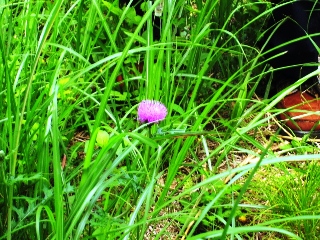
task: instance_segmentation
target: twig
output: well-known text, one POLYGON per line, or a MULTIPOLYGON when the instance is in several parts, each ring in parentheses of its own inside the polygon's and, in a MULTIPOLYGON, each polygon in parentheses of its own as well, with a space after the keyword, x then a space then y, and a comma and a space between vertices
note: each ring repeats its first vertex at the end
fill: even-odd
POLYGON ((277 135, 279 137, 283 139, 290 140, 297 140, 302 141, 302 140, 306 142, 313 142, 320 143, 320 139, 311 139, 313 138, 304 139, 300 137, 291 136, 277 135))

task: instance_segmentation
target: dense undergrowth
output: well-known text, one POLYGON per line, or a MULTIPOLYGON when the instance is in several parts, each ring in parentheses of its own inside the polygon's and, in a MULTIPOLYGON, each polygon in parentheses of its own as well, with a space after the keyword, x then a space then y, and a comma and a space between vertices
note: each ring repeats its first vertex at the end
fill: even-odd
POLYGON ((58 1, 0 1, 1 28, 0 41, 1 63, 0 106, 2 115, 0 121, 0 239, 258 239, 316 239, 319 235, 318 222, 320 217, 318 202, 319 168, 315 159, 319 159, 317 142, 309 142, 308 138, 286 141, 278 137, 274 127, 278 111, 273 107, 295 85, 268 99, 268 90, 266 86, 260 98, 254 93, 261 80, 268 82, 270 72, 256 44, 263 31, 263 25, 270 12, 270 4, 262 0, 164 1, 160 39, 153 39, 153 12, 161 0, 143 4, 144 16, 137 16, 131 4, 121 6, 115 1, 58 1), (137 119, 137 104, 144 99, 160 100, 169 109, 166 119, 158 124, 142 124, 137 119))

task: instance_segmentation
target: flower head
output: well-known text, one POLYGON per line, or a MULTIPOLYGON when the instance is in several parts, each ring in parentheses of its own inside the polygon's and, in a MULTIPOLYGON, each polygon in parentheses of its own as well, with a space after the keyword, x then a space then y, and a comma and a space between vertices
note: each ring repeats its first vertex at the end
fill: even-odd
POLYGON ((146 122, 150 123, 152 122, 157 123, 160 121, 164 120, 167 114, 167 108, 161 102, 153 100, 144 100, 139 104, 138 109, 138 120, 141 122, 146 122))

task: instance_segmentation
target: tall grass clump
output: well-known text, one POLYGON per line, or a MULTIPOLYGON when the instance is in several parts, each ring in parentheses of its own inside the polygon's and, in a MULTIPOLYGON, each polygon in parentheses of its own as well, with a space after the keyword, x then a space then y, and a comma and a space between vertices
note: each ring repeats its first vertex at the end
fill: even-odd
MULTIPOLYGON (((270 99, 260 99, 255 94, 256 88, 270 70, 256 45, 263 24, 271 11, 269 4, 259 0, 167 1, 158 0, 141 4, 143 16, 137 15, 133 1, 122 2, 116 1, 30 1, 1 1, 0 6, 1 110, 0 129, 0 239, 206 239, 253 239, 263 233, 272 237, 283 236, 301 239, 307 231, 317 232, 318 213, 307 208, 308 203, 299 209, 299 214, 292 214, 296 209, 295 195, 285 191, 290 181, 284 177, 279 200, 266 187, 264 196, 256 197, 257 187, 263 184, 259 174, 265 169, 271 174, 274 169, 286 169, 291 162, 319 160, 316 149, 309 156, 301 152, 288 156, 274 152, 274 144, 283 144, 276 134, 268 132, 269 126, 279 112, 273 107, 294 85, 270 99), (139 104, 144 100, 160 101, 167 108, 166 118, 155 123, 141 122, 137 114, 139 104), (154 10, 163 3, 159 39, 154 38, 154 10), (238 161, 247 157, 253 160, 244 165, 238 161), (275 214, 272 210, 281 211, 286 208, 290 210, 275 214), (297 224, 298 230, 289 229, 297 224), (268 199, 269 204, 258 201, 268 199), (252 216, 262 216, 258 221, 252 216)), ((317 164, 307 169, 307 179, 317 173, 317 164)), ((295 181, 298 195, 302 197, 304 182, 295 181)), ((315 176, 310 188, 309 197, 318 188, 315 176)), ((304 138, 303 147, 307 146, 309 140, 304 138)))

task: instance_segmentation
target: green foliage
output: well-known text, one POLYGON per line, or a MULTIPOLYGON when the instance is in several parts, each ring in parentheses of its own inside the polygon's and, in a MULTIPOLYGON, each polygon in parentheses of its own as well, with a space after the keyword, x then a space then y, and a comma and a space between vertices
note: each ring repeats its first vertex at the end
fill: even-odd
MULTIPOLYGON (((121 6, 117 1, 54 1, 0 2, 0 80, 1 119, 0 125, 0 239, 159 239, 164 236, 193 239, 205 238, 228 239, 252 237, 255 232, 278 232, 293 238, 308 231, 317 234, 318 213, 310 215, 316 204, 309 209, 302 193, 302 182, 294 181, 301 189, 298 195, 279 190, 288 203, 272 198, 274 206, 284 203, 278 210, 286 219, 276 217, 250 225, 237 220, 265 208, 257 203, 247 204, 241 203, 250 189, 254 174, 263 166, 304 159, 308 161, 319 157, 318 155, 298 156, 305 153, 319 153, 313 146, 311 151, 307 138, 302 141, 292 141, 284 152, 293 150, 297 156, 277 158, 270 148, 271 144, 261 131, 279 112, 272 110, 278 101, 296 85, 290 87, 273 98, 261 100, 253 98, 255 90, 265 73, 259 52, 255 47, 263 23, 269 12, 269 4, 259 0, 165 1, 161 23, 161 36, 159 40, 153 39, 153 12, 161 0, 141 4, 144 15, 139 17, 132 5, 121 6), (137 105, 143 98, 162 101, 168 108, 168 117, 158 125, 142 124, 137 121, 137 105), (234 168, 234 154, 239 150, 243 155, 254 154, 260 161, 234 168), (295 223, 302 223, 304 229, 290 230, 295 223), (284 206, 289 206, 289 210, 300 214, 286 214, 284 206), (298 196, 300 205, 292 201, 298 196), (229 182, 222 181, 232 175, 229 182)), ((311 181, 306 194, 310 200, 317 189, 318 169, 310 166, 304 174, 311 181)), ((282 184, 290 184, 286 177, 282 184)))
MULTIPOLYGON (((316 162, 311 162, 303 166, 284 166, 284 169, 276 175, 276 178, 271 179, 271 184, 263 190, 271 206, 275 206, 272 209, 272 214, 278 215, 279 217, 302 216, 306 215, 313 216, 319 215, 319 179, 320 175, 318 163, 316 162)), ((319 230, 317 226, 319 225, 319 218, 308 219, 297 221, 291 221, 283 224, 288 230, 293 229, 296 234, 303 239, 316 239, 319 235, 319 230)))

